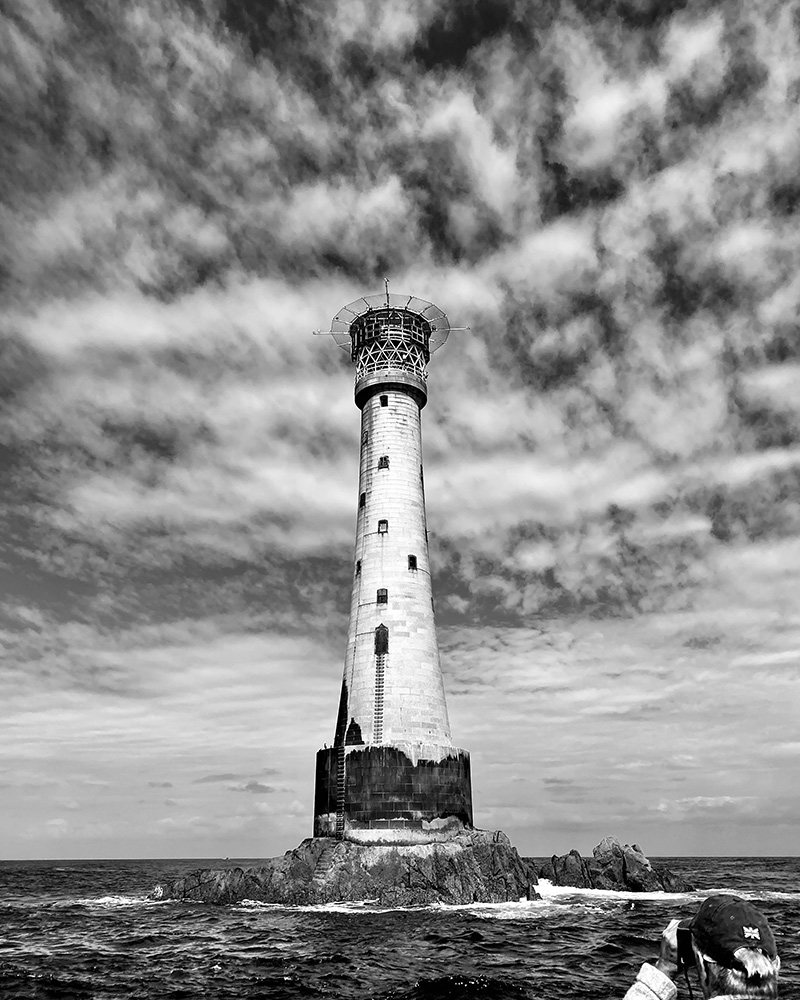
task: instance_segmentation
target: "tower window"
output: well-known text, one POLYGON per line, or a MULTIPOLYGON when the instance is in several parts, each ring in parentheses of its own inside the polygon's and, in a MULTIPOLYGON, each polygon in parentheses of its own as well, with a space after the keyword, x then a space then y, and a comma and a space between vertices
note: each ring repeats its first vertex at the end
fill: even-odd
POLYGON ((384 455, 379 457, 378 465, 378 469, 389 469, 389 457, 386 455, 384 455))
POLYGON ((362 435, 362 444, 365 445, 368 443, 369 437, 369 433, 365 430, 362 435))
POLYGON ((359 508, 364 508, 366 501, 366 492, 362 492, 359 497, 359 508))
POLYGON ((388 652, 388 642, 389 630, 382 622, 375 630, 375 637, 374 650, 376 655, 387 654, 388 652))
POLYGON ((418 567, 417 562, 417 556, 414 554, 408 554, 408 570, 417 570, 418 567))
POLYGON ((360 559, 356 561, 355 573, 357 577, 361 574, 362 562, 360 559))
POLYGON ((388 520, 384 519, 378 520, 378 533, 383 534, 388 533, 388 520))
POLYGON ((388 396, 386 395, 381 395, 380 398, 380 404, 383 408, 388 406, 388 396))
POLYGON ((388 590, 385 588, 381 588, 377 590, 377 595, 376 602, 379 604, 388 604, 388 590))

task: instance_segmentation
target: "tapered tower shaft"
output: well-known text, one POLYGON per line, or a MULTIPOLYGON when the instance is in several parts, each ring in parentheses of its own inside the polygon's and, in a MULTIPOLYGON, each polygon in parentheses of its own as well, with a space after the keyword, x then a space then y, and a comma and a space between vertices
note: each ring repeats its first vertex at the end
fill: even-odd
MULTIPOLYGON (((377 744, 399 741, 448 745, 451 740, 435 630, 425 514, 419 405, 406 391, 389 388, 366 399, 362 409, 360 475, 352 599, 345 666, 348 724, 360 726, 364 740, 377 744), (383 671, 375 655, 386 659, 383 671)), ((337 732, 336 741, 347 736, 337 732)))
POLYGON ((351 608, 341 694, 333 747, 318 751, 315 802, 315 835, 336 835, 363 841, 413 842, 447 838, 472 823, 469 753, 452 745, 435 628, 426 522, 420 412, 427 399, 427 364, 431 352, 443 343, 450 329, 445 316, 432 304, 411 297, 386 295, 357 300, 334 318, 333 334, 356 363, 355 401, 361 412, 360 463, 351 608))

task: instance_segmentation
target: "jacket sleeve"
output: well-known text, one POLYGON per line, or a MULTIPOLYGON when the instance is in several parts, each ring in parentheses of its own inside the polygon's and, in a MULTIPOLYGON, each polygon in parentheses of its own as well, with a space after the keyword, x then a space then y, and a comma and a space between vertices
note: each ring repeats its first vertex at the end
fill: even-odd
POLYGON ((654 966, 648 963, 644 963, 641 968, 634 983, 626 993, 624 1000, 674 1000, 677 996, 677 988, 670 978, 664 974, 654 966))

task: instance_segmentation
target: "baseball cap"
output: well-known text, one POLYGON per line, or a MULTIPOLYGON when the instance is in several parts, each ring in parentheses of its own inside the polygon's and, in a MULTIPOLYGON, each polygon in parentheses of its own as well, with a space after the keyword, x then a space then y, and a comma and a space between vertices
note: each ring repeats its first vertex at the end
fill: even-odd
POLYGON ((759 949, 772 959, 778 954, 772 931, 764 915, 752 904, 737 895, 719 894, 707 897, 689 923, 696 946, 711 959, 728 968, 740 966, 734 954, 737 949, 744 947, 759 949))

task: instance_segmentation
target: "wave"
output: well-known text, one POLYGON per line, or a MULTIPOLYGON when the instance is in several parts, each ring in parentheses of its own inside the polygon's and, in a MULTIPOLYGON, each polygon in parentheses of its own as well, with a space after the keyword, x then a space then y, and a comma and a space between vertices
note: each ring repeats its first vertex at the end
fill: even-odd
POLYGON ((280 910, 286 910, 296 912, 315 912, 348 914, 393 912, 399 910, 416 910, 423 909, 423 907, 397 907, 381 906, 377 900, 329 902, 324 904, 294 905, 266 902, 249 899, 245 899, 236 904, 240 907, 251 909, 280 910))
POLYGON ((393 989, 386 996, 396 1000, 455 1000, 455 998, 473 998, 477 996, 485 996, 494 1000, 511 1000, 529 995, 523 985, 507 979, 483 976, 448 975, 443 977, 418 979, 412 986, 393 989))
MULTIPOLYGON (((245 898, 234 905, 241 908, 253 910, 328 913, 351 915, 428 911, 437 912, 465 912, 488 918, 515 919, 537 918, 551 912, 554 907, 563 908, 573 904, 582 908, 600 909, 614 903, 634 904, 645 901, 666 903, 672 905, 684 903, 698 903, 709 895, 718 893, 738 895, 751 900, 800 901, 800 892, 774 891, 755 892, 732 889, 728 886, 678 893, 662 891, 638 892, 630 890, 594 889, 554 885, 548 880, 540 878, 537 887, 541 899, 529 900, 523 897, 516 901, 452 904, 438 902, 420 906, 392 906, 379 903, 378 899, 294 905, 245 898)), ((71 900, 74 904, 107 908, 153 905, 180 904, 180 900, 154 900, 148 896, 106 896, 71 900)))
POLYGON ((68 905, 81 906, 89 908, 114 909, 139 907, 152 901, 145 895, 138 896, 122 895, 106 895, 98 897, 80 897, 64 901, 60 905, 68 905))
POLYGON ((737 895, 749 900, 800 900, 800 891, 766 890, 762 891, 748 890, 728 886, 710 887, 683 893, 662 891, 640 892, 625 890, 612 890, 594 889, 553 885, 549 880, 540 879, 536 887, 543 899, 566 900, 572 897, 601 900, 640 901, 647 900, 673 902, 686 900, 693 901, 701 901, 710 895, 719 894, 737 895))
POLYGON ((351 915, 402 912, 433 912, 488 913, 500 916, 507 912, 509 916, 518 915, 526 910, 541 909, 545 901, 539 900, 529 901, 523 897, 518 901, 513 901, 459 904, 450 904, 438 902, 423 905, 407 906, 397 906, 381 905, 377 900, 332 902, 323 904, 291 905, 247 899, 240 901, 237 905, 245 908, 281 911, 347 914, 351 915))
POLYGON ((800 901, 800 891, 767 890, 763 891, 732 889, 728 887, 721 888, 710 888, 699 894, 703 898, 708 895, 720 893, 726 893, 738 895, 748 900, 757 901, 767 901, 771 900, 778 901, 800 901))
POLYGON ((548 880, 540 878, 536 887, 540 895, 547 899, 566 898, 575 896, 596 899, 603 899, 627 901, 649 900, 670 901, 685 899, 703 898, 713 890, 699 892, 695 891, 680 893, 661 891, 640 892, 629 890, 619 890, 597 889, 563 886, 557 886, 548 880))

